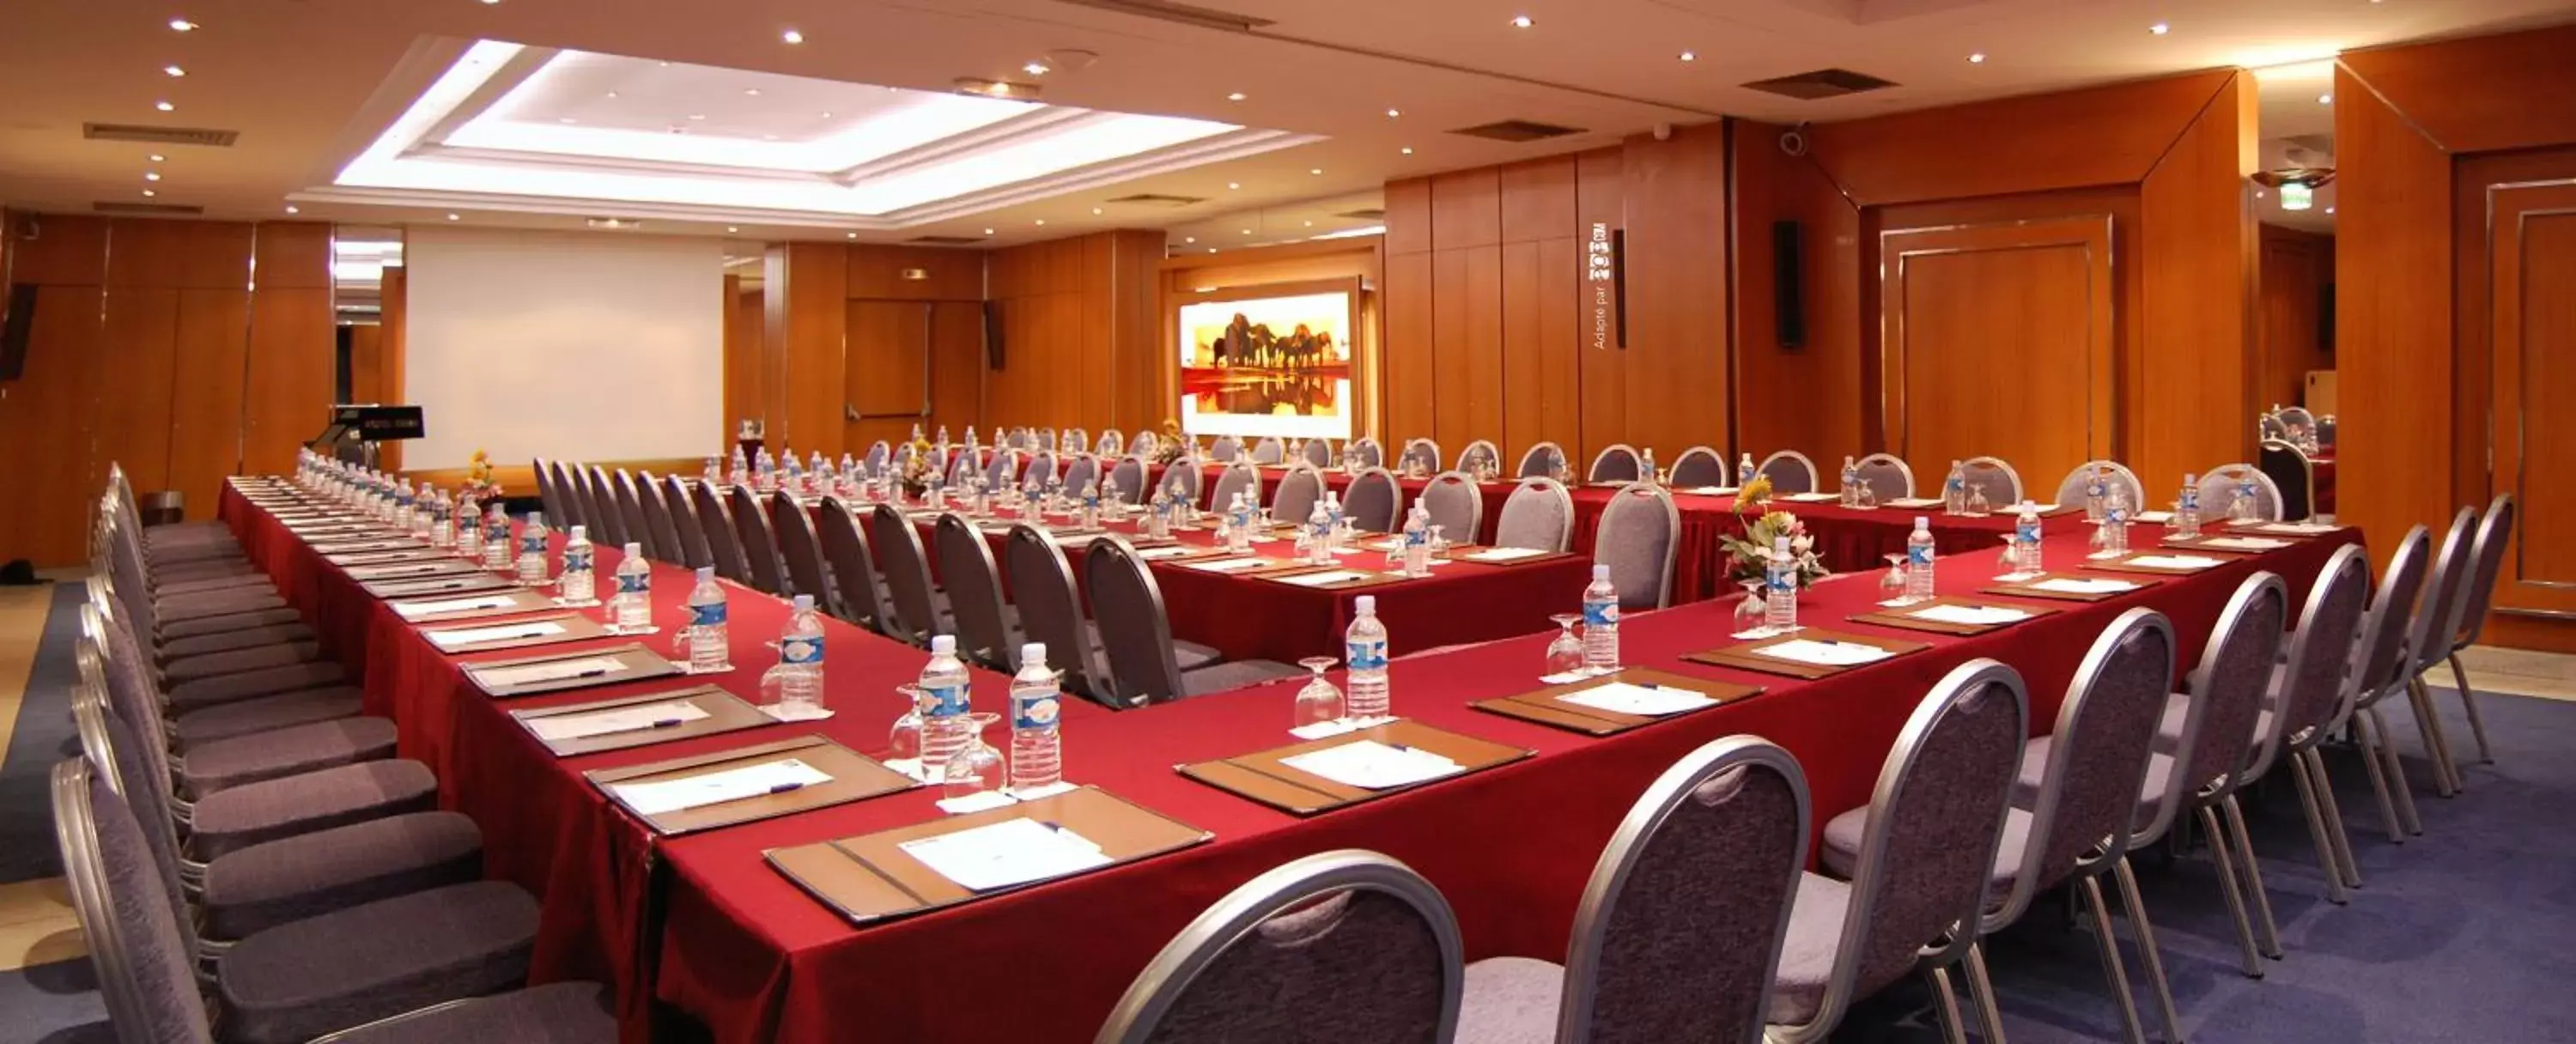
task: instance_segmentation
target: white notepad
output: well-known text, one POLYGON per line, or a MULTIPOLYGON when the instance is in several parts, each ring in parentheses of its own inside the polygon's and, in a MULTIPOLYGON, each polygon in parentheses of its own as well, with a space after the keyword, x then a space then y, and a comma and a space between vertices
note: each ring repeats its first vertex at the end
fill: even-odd
POLYGON ((2152 524, 2164 523, 2170 520, 2173 512, 2167 511, 2143 511, 2132 514, 2131 518, 2133 522, 2152 524))
POLYGON ((425 562, 416 564, 360 567, 352 570, 353 575, 362 575, 368 578, 381 578, 428 574, 445 571, 446 565, 440 562, 425 562))
POLYGON ((464 598, 389 603, 395 612, 406 620, 415 620, 422 617, 449 613, 508 607, 515 604, 515 600, 507 594, 464 598))
POLYGON ((1392 746, 1367 738, 1357 741, 1280 759, 1282 764, 1346 785, 1368 789, 1384 789, 1424 782, 1460 772, 1464 767, 1450 758, 1425 750, 1392 746))
POLYGON ((1885 649, 1856 642, 1795 639, 1753 650, 1757 655, 1821 666, 1849 666, 1868 663, 1888 658, 1893 654, 1885 649))
POLYGON ((1773 499, 1795 502, 1805 502, 1809 503, 1839 500, 1839 495, 1835 493, 1813 492, 1783 494, 1773 499))
POLYGON ((1732 495, 1738 493, 1738 488, 1729 486, 1702 486, 1682 489, 1681 492, 1697 495, 1717 496, 1732 495))
POLYGON ((1900 508, 1925 508, 1942 506, 1944 502, 1936 498, 1926 498, 1909 497, 1905 498, 1896 498, 1885 502, 1885 506, 1900 508))
POLYGON ((1184 563, 1182 567, 1216 573, 1232 573, 1265 567, 1272 564, 1270 560, 1251 556, 1250 558, 1234 558, 1203 562, 1184 563))
POLYGON ((1542 556, 1553 552, 1521 547, 1490 547, 1463 554, 1462 559, 1477 562, 1507 562, 1542 556))
POLYGON ((1112 863, 1098 845, 1069 830, 1025 818, 1014 818, 984 826, 902 842, 897 846, 911 857, 960 886, 979 892, 1067 875, 1112 863))
POLYGON ((622 669, 624 665, 618 660, 605 657, 589 657, 507 667, 467 667, 484 686, 508 687, 590 676, 603 676, 622 669))
POLYGON ((648 816, 706 806, 829 782, 832 777, 797 759, 788 758, 664 781, 612 784, 610 788, 638 814, 648 816))
POLYGON ((1559 701, 1612 712, 1646 716, 1662 716, 1714 705, 1719 702, 1695 691, 1665 686, 1647 686, 1621 682, 1613 682, 1596 687, 1556 696, 1559 701))
POLYGON ((1938 605, 1905 614, 1924 620, 1956 624, 1981 626, 2016 622, 2030 618, 2031 614, 2022 610, 2004 607, 1980 606, 1938 605))
POLYGON ((563 625, 548 621, 481 627, 423 631, 424 635, 443 650, 451 650, 465 646, 490 641, 524 638, 537 638, 565 633, 563 625))
POLYGON ((2202 546, 2217 549, 2259 551, 2279 549, 2290 546, 2289 541, 2255 537, 2241 537, 2230 536, 2209 538, 2202 541, 2202 546))
POLYGON ((1322 587, 1366 578, 1368 574, 1356 571, 1343 569, 1336 569, 1321 572, 1278 578, 1281 582, 1306 587, 1322 587))
POLYGON ((2125 580, 2060 578, 2050 578, 2028 585, 2031 589, 2061 593, 2078 594, 2106 594, 2135 590, 2139 585, 2125 580))
POLYGON ((2129 564, 2146 568, 2181 570, 2200 570, 2224 564, 2222 560, 2203 556, 2183 555, 2142 555, 2128 559, 2129 564))
POLYGON ((2338 527, 2322 524, 2253 521, 2241 521, 2230 524, 2240 528, 2249 528, 2257 532, 2299 535, 2314 535, 2332 532, 2338 527))
POLYGON ((1140 549, 1134 553, 1141 560, 1152 561, 1182 557, 1196 553, 1198 549, 1186 546, 1175 545, 1170 546, 1140 549))
POLYGON ((557 715, 528 719, 527 726, 538 738, 555 741, 575 739, 662 727, 665 721, 672 726, 708 717, 710 713, 690 700, 682 699, 613 708, 589 713, 557 715))

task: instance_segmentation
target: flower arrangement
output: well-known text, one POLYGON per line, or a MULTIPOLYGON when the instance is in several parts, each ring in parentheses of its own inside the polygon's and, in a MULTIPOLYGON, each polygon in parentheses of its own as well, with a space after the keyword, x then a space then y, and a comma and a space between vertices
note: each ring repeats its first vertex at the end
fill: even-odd
POLYGON ((899 453, 894 463, 894 477, 906 496, 917 499, 924 495, 935 472, 930 460, 935 448, 926 440, 916 438, 907 448, 909 452, 899 453))
POLYGON ((1179 460, 1192 446, 1194 441, 1184 437, 1176 420, 1167 419, 1162 423, 1160 436, 1156 441, 1155 463, 1159 465, 1169 465, 1179 460))
POLYGON ((1758 476, 1739 490, 1735 506, 1742 528, 1742 535, 1720 535, 1721 546, 1730 555, 1729 578, 1739 583, 1753 583, 1765 580, 1771 552, 1777 539, 1786 537, 1796 564, 1796 584, 1802 591, 1832 574, 1815 551, 1813 536, 1805 530, 1802 520, 1790 512, 1766 510, 1772 489, 1768 476, 1758 476))
POLYGON ((494 469, 486 451, 479 448, 470 456, 466 471, 466 477, 459 494, 472 497, 479 503, 493 503, 503 498, 505 494, 503 487, 494 480, 494 469))

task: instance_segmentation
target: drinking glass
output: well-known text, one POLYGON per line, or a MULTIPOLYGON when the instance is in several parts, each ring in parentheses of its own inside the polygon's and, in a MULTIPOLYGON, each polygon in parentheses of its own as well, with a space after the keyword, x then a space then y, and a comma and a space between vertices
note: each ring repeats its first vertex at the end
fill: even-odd
POLYGON ((1878 506, 1877 499, 1873 487, 1866 483, 1862 483, 1857 486, 1855 506, 1863 508, 1874 508, 1878 506))
POLYGON ((916 685, 896 686, 896 692, 905 699, 905 711, 894 722, 889 735, 889 760, 918 760, 921 756, 922 746, 923 720, 919 710, 924 692, 916 685))
POLYGON ((1450 545, 1444 535, 1444 527, 1439 524, 1433 524, 1428 527, 1428 545, 1432 553, 1436 556, 1447 550, 1450 545))
POLYGON ((965 730, 967 741, 946 763, 941 777, 945 797, 951 801, 997 791, 1006 784, 1004 760, 998 751, 983 740, 983 733, 1001 717, 993 712, 968 713, 957 727, 965 730))
POLYGON ((1983 516, 1991 513, 1991 504, 1982 486, 1971 486, 1968 491, 1964 507, 1964 513, 1973 516, 1983 516))
POLYGON ((1300 665, 1311 671, 1311 680, 1296 694, 1292 726, 1301 727, 1340 720, 1344 715, 1343 694, 1324 675, 1326 671, 1338 665, 1340 661, 1333 657, 1310 657, 1299 660, 1300 665))
POLYGON ((2018 536, 2013 533, 2000 534, 2003 546, 1999 561, 2005 574, 2016 574, 2021 571, 2018 559, 2018 536))
POLYGON ((1907 588, 1905 566, 1907 555, 1902 552, 1894 552, 1883 555, 1890 568, 1883 576, 1880 582, 1881 591, 1889 596, 1891 600, 1903 597, 1907 588))
POLYGON ((1583 617, 1578 613, 1554 614, 1549 618, 1559 626, 1560 632, 1545 650, 1545 676, 1555 676, 1581 671, 1586 665, 1584 647, 1574 628, 1583 617))
POLYGON ((1739 581, 1746 592, 1745 598, 1739 602, 1734 613, 1734 621, 1737 633, 1762 629, 1766 624, 1768 604, 1765 592, 1766 582, 1761 578, 1739 581))

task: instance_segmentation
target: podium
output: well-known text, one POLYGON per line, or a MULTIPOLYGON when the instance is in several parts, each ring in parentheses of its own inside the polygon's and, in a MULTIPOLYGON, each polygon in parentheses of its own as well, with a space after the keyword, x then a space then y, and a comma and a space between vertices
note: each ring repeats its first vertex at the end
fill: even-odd
POLYGON ((410 405, 342 404, 333 406, 329 425, 309 443, 312 449, 346 462, 372 468, 378 465, 380 442, 419 438, 425 435, 424 413, 420 407, 410 405))

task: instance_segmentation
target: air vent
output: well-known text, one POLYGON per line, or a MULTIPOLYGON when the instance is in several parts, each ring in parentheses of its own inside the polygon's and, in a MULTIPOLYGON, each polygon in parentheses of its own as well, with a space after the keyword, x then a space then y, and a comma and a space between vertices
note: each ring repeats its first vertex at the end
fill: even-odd
POLYGON ((1374 208, 1349 211, 1336 214, 1337 217, 1363 221, 1382 221, 1386 215, 1386 211, 1382 208, 1374 208))
POLYGON ((216 147, 232 147, 237 139, 238 131, 208 129, 116 124, 84 123, 84 138, 94 140, 216 147))
POLYGON ((1238 32, 1248 32, 1275 24, 1272 20, 1232 12, 1161 0, 1061 0, 1066 3, 1164 21, 1238 32))
POLYGON ((980 237, 941 235, 925 235, 910 238, 906 242, 914 244, 942 246, 957 246, 978 244, 984 241, 980 237))
POLYGON ((1800 100, 1816 100, 1839 97, 1896 86, 1894 82, 1844 69, 1831 68, 1747 83, 1742 87, 1800 100))
POLYGON ((1536 141, 1582 133, 1582 129, 1524 120, 1508 120, 1478 126, 1452 130, 1455 134, 1513 143, 1536 141))
POLYGON ((1108 205, 1135 206, 1169 209, 1177 209, 1205 202, 1207 198, 1175 195, 1146 193, 1118 197, 1102 201, 1108 205))
POLYGON ((200 215, 205 211, 202 205, 97 201, 92 204, 93 212, 115 214, 162 215, 200 215))

